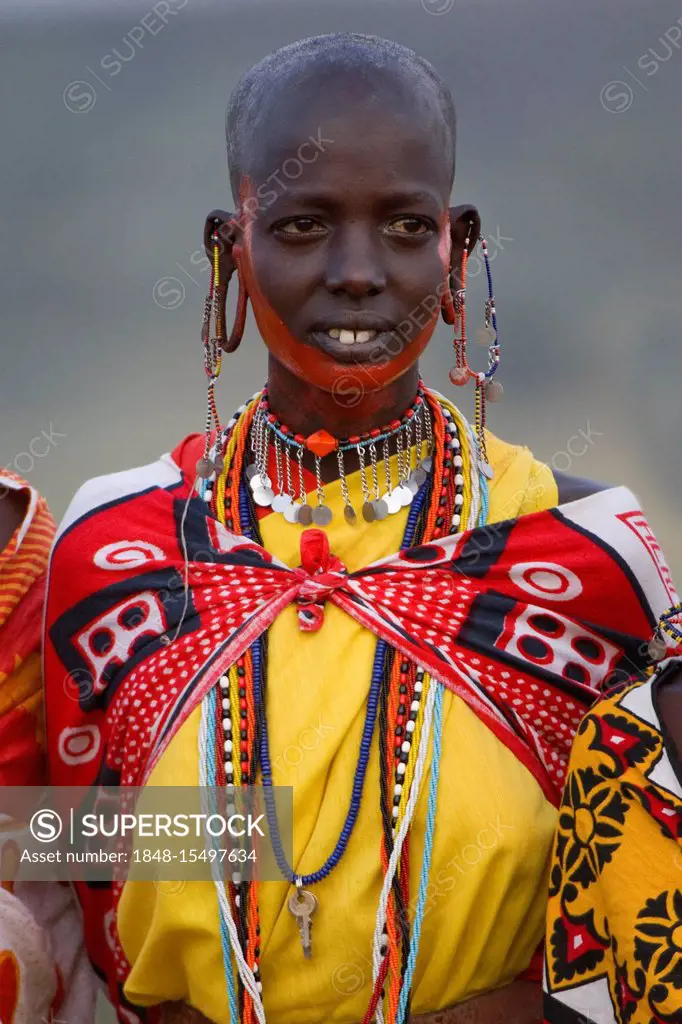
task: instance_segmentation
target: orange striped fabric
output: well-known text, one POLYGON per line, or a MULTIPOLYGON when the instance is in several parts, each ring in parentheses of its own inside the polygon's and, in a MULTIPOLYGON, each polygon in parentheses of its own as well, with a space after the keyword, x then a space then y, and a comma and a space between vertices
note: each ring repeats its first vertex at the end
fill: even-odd
POLYGON ((41 642, 42 617, 48 559, 55 532, 55 524, 46 502, 25 480, 8 470, 0 469, 0 497, 4 497, 8 491, 24 492, 28 501, 26 514, 0 555, 0 785, 38 785, 43 781, 44 764, 43 760, 44 730, 42 717, 41 642))

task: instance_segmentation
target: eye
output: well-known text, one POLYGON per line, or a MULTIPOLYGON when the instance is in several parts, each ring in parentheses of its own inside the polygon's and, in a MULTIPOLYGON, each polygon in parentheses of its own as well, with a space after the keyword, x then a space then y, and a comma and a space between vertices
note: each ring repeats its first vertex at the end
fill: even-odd
POLYGON ((320 236, 326 232, 326 228, 319 222, 313 218, 309 217, 298 217, 279 222, 273 226, 273 231, 277 234, 291 238, 320 236))
POLYGON ((424 235, 434 230, 434 225, 427 219, 413 215, 411 216, 404 215, 399 217, 394 218, 387 224, 387 229, 398 234, 412 236, 424 235))

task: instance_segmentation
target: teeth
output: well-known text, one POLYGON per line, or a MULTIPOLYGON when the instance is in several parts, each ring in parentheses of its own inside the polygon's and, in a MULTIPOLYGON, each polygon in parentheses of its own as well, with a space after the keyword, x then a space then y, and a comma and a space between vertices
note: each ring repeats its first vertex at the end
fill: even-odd
POLYGON ((331 328, 327 333, 334 340, 338 340, 343 344, 348 345, 358 343, 365 343, 370 341, 376 336, 377 332, 373 330, 361 330, 357 331, 346 329, 331 328))

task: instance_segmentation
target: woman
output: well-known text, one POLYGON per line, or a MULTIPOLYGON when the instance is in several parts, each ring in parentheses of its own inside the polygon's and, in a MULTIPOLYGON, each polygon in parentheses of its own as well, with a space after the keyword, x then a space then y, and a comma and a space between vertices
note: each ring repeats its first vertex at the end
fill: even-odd
MULTIPOLYGON (((215 210, 206 220, 205 245, 214 270, 202 334, 209 395, 206 435, 191 435, 153 465, 89 481, 73 499, 56 545, 48 599, 46 653, 52 768, 61 784, 212 785, 293 785, 295 823, 292 861, 279 850, 280 881, 249 881, 239 873, 166 893, 141 882, 81 892, 93 961, 106 978, 121 1021, 307 1021, 414 1020, 536 1023, 542 1014, 537 950, 543 936, 547 864, 571 737, 605 679, 643 669, 649 662, 644 645, 667 602, 642 563, 629 577, 602 538, 619 518, 637 510, 631 494, 552 473, 525 449, 504 443, 485 430, 486 402, 501 395, 495 376, 500 354, 492 286, 481 326, 490 351, 486 373, 473 373, 467 361, 466 261, 479 237, 480 217, 474 206, 448 207, 454 174, 455 117, 450 95, 432 67, 404 47, 372 37, 338 35, 304 41, 276 52, 248 72, 232 96, 226 127, 235 214, 215 210), (268 384, 220 429, 214 390, 224 357, 240 344, 248 301, 269 352, 268 384), (477 416, 471 428, 453 404, 422 385, 417 364, 441 313, 456 335, 452 384, 475 383, 477 416), (79 709, 63 707, 56 684, 67 670, 90 680, 79 709), (239 288, 235 327, 225 330, 225 293, 234 274, 239 288)), ((625 555, 644 563, 633 541, 625 555)), ((268 805, 270 836, 279 827, 268 805)))
MULTIPOLYGON (((27 482, 8 470, 0 467, 0 792, 14 786, 39 787, 46 783, 41 674, 41 628, 48 556, 56 527, 46 503, 27 482)), ((17 881, 22 834, 4 814, 0 834, 0 1020, 9 1024, 33 1024, 36 1020, 53 1021, 61 1015, 72 1020, 90 1020, 94 1011, 94 984, 84 948, 79 912, 69 888, 55 884, 17 881)))

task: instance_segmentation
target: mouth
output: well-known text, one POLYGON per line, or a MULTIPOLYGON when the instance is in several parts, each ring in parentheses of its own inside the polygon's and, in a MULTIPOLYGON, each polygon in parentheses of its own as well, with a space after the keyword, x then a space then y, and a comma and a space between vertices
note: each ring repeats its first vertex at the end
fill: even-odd
MULTIPOLYGON (((396 331, 396 325, 380 318, 372 318, 372 321, 358 319, 355 323, 335 324, 330 323, 315 325, 308 335, 310 342, 338 362, 365 362, 376 359, 376 354, 390 351, 393 357, 398 354, 396 342, 400 340, 396 331)), ((402 339, 401 348, 407 343, 407 339, 402 339)))

